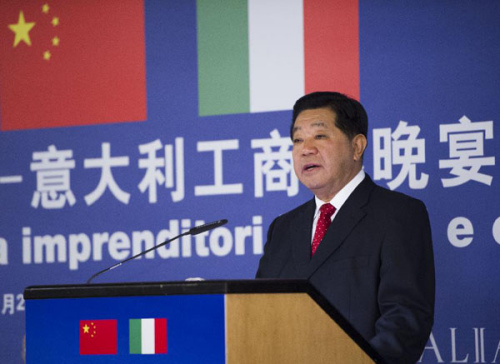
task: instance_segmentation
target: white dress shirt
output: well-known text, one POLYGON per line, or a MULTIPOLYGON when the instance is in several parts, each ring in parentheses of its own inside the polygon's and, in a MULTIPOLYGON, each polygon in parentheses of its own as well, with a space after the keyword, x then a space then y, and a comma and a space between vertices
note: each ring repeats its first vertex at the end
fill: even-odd
POLYGON ((365 173, 362 168, 355 177, 335 195, 333 199, 328 202, 321 201, 316 195, 315 197, 316 209, 315 211, 312 229, 311 243, 312 243, 314 236, 318 219, 320 215, 320 209, 323 204, 328 203, 332 204, 336 208, 335 213, 331 216, 331 221, 333 221, 338 212, 348 198, 358 185, 362 182, 365 177, 365 173))

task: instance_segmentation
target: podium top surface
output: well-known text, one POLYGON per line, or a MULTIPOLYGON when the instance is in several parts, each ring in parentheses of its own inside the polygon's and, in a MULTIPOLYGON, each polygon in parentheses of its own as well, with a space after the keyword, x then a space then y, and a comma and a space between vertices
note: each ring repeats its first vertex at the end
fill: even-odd
POLYGON ((24 298, 28 300, 35 299, 68 298, 99 297, 142 296, 174 295, 195 294, 227 294, 250 293, 306 293, 312 296, 317 296, 320 294, 305 280, 287 280, 260 279, 256 280, 236 280, 202 281, 156 282, 124 283, 93 284, 63 285, 31 286, 26 288, 24 292, 24 298))

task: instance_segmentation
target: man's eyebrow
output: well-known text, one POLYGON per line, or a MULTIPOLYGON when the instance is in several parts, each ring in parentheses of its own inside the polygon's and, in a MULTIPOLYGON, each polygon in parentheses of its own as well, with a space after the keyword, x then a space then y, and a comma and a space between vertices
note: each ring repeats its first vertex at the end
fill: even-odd
MULTIPOLYGON (((322 127, 326 128, 326 123, 322 121, 318 121, 311 124, 312 127, 322 127)), ((298 126, 294 126, 293 130, 292 131, 293 133, 298 130, 302 129, 302 127, 298 126)))
POLYGON ((319 122, 312 123, 311 126, 316 127, 326 127, 326 123, 322 121, 317 121, 319 122))

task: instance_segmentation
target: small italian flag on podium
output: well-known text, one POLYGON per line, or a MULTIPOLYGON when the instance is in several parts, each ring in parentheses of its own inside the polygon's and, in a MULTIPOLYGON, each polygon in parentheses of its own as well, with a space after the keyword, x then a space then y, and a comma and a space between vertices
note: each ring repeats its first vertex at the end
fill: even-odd
POLYGON ((166 318, 143 318, 141 319, 129 319, 130 339, 130 354, 167 354, 167 322, 166 318))

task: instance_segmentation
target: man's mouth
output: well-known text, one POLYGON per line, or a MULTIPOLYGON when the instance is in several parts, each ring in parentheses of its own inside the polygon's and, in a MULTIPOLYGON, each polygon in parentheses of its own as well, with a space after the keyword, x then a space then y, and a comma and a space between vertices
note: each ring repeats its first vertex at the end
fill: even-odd
POLYGON ((303 169, 304 172, 312 171, 313 170, 320 167, 318 164, 308 164, 304 166, 303 169))

